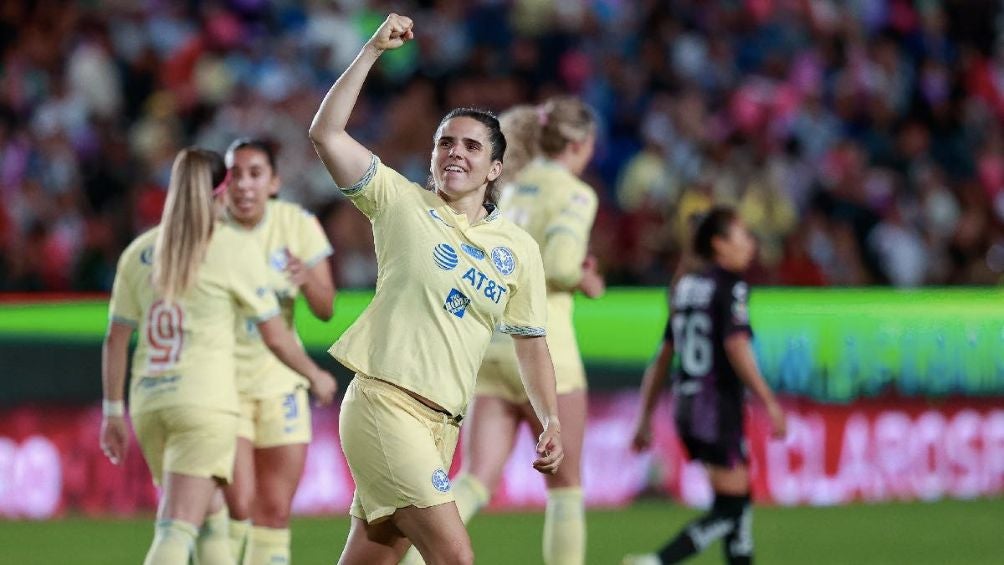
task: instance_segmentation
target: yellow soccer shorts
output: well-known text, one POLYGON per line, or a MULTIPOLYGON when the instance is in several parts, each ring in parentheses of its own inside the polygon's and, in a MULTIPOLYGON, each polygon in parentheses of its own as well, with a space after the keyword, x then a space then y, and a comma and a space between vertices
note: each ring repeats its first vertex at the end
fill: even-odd
POLYGON ((137 438, 155 484, 160 485, 165 473, 173 473, 217 479, 229 484, 232 477, 236 446, 237 414, 213 410, 206 407, 186 407, 167 408, 133 415, 132 420, 137 438))
POLYGON ((448 474, 458 439, 459 425, 451 417, 426 406, 395 386, 378 379, 357 374, 347 389, 341 407, 339 422, 339 431, 342 448, 356 487, 350 510, 351 515, 371 523, 390 517, 397 509, 411 506, 425 508, 455 501, 448 474))
POLYGON ((311 443, 311 417, 308 393, 304 388, 297 388, 290 392, 262 398, 242 396, 240 402, 240 417, 237 436, 248 440, 257 448, 266 448, 287 445, 311 443))
MULTIPOLYGON (((488 347, 477 376, 476 395, 500 398, 514 404, 523 404, 529 402, 521 379, 518 361, 513 345, 510 340, 500 341, 493 340, 488 347)), ((587 389, 587 383, 583 365, 576 348, 573 352, 551 349, 550 352, 555 371, 557 394, 565 394, 587 389)))

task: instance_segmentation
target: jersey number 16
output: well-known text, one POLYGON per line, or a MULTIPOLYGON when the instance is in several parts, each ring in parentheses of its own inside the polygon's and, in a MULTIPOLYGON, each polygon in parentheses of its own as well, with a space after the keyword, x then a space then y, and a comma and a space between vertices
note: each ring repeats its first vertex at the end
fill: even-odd
POLYGON ((711 330, 711 321, 708 315, 702 312, 695 312, 690 314, 677 314, 673 316, 673 337, 681 355, 681 366, 684 372, 691 377, 700 378, 707 374, 711 368, 713 351, 710 338, 711 330))

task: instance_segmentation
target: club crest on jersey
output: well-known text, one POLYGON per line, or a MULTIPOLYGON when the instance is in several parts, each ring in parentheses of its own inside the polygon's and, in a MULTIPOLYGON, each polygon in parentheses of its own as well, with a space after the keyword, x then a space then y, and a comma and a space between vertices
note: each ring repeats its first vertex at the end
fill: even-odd
POLYGON ((147 265, 151 265, 153 261, 154 246, 148 246, 142 250, 140 256, 140 260, 142 264, 147 265))
POLYGON ((492 262, 501 274, 505 276, 510 275, 515 271, 516 263, 514 255, 510 249, 503 246, 493 248, 491 254, 492 262))
POLYGON ((439 268, 445 270, 453 270, 458 264, 459 258, 453 247, 446 243, 441 243, 434 248, 433 253, 433 257, 434 261, 439 268))
POLYGON ((444 305, 444 309, 459 318, 463 318, 466 312, 466 309, 470 303, 470 299, 457 289, 453 288, 448 295, 444 305))
POLYGON ((284 247, 277 250, 272 253, 269 258, 269 265, 274 269, 281 272, 287 268, 288 264, 288 256, 287 249, 284 247))
POLYGON ((437 490, 444 493, 450 490, 451 486, 449 478, 446 472, 441 468, 437 468, 432 475, 431 479, 433 487, 437 490))

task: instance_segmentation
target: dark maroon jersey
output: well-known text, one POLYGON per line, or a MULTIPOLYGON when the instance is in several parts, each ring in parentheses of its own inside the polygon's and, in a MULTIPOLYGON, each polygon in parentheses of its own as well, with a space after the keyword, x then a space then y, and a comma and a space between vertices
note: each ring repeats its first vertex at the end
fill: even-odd
POLYGON ((748 311, 748 285, 740 276, 717 267, 683 276, 672 289, 671 314, 665 332, 665 339, 671 344, 679 360, 673 381, 676 423, 681 433, 705 443, 733 443, 741 441, 742 432, 744 387, 727 357, 724 346, 725 338, 739 332, 752 336, 748 311))

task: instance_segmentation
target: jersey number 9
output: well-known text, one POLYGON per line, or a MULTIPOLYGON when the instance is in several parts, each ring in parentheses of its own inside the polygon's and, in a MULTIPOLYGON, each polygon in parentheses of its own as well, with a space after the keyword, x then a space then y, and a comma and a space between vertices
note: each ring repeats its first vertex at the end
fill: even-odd
POLYGON ((171 369, 179 360, 183 344, 183 311, 179 305, 175 303, 168 304, 159 299, 152 306, 148 314, 147 327, 147 339, 150 350, 148 358, 148 368, 152 371, 163 371, 171 369))

